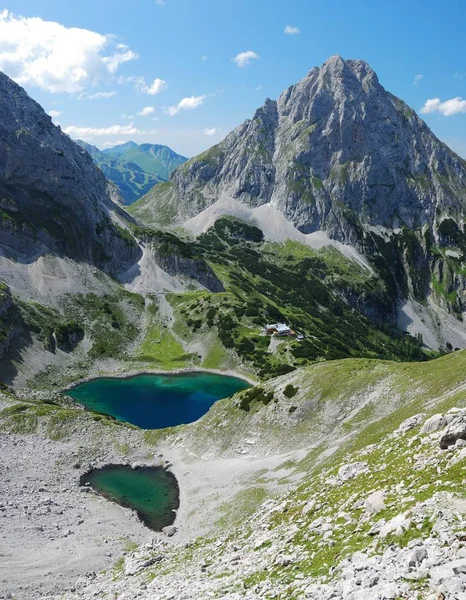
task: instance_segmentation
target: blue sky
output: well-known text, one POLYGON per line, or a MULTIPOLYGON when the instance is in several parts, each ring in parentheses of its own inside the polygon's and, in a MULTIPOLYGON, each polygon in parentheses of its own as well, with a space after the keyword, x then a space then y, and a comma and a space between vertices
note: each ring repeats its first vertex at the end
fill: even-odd
POLYGON ((418 111, 425 106, 422 116, 435 133, 461 155, 466 157, 466 73, 465 31, 466 7, 464 0, 451 0, 443 6, 432 0, 372 0, 326 0, 45 0, 14 0, 4 3, 0 18, 0 68, 23 86, 72 137, 81 137, 101 148, 120 141, 163 143, 190 157, 219 141, 233 128, 252 115, 267 97, 276 98, 286 87, 302 78, 314 66, 319 66, 332 54, 367 60, 376 71, 382 84, 418 111))

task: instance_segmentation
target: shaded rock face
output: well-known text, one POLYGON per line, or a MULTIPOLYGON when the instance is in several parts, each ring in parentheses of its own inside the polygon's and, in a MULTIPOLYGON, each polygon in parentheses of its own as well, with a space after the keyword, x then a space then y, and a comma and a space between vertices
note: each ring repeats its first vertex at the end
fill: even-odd
POLYGON ((0 359, 2 359, 7 352, 13 339, 22 332, 24 324, 19 311, 13 300, 9 288, 4 284, 0 283, 0 359))
POLYGON ((113 275, 126 268, 140 257, 140 249, 112 223, 112 216, 125 215, 113 202, 115 191, 111 189, 103 174, 94 165, 89 155, 77 145, 55 125, 41 107, 27 95, 25 91, 0 72, 0 250, 4 256, 23 262, 31 262, 44 253, 54 254, 93 264, 113 275))
POLYGON ((320 68, 315 68, 299 83, 290 87, 275 101, 267 100, 250 121, 245 122, 226 137, 224 141, 177 169, 173 176, 174 189, 179 198, 182 213, 190 217, 212 203, 224 192, 251 206, 269 203, 280 210, 297 228, 306 233, 321 229, 340 241, 361 245, 361 237, 355 224, 395 229, 404 226, 413 229, 439 224, 446 214, 456 218, 462 216, 466 200, 466 164, 435 137, 421 119, 402 101, 386 91, 369 65, 362 60, 346 60, 334 55, 320 68))
POLYGON ((170 234, 160 232, 158 236, 156 235, 142 236, 144 242, 146 242, 151 253, 160 267, 169 274, 173 276, 178 276, 187 277, 195 280, 208 290, 212 292, 224 292, 225 288, 212 269, 203 259, 193 253, 191 246, 183 242, 174 236, 170 234))

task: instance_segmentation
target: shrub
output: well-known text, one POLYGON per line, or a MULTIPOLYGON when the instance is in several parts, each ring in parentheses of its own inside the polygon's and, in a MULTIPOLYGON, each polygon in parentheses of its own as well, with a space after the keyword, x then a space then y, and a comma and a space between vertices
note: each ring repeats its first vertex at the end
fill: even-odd
POLYGON ((299 388, 294 386, 290 384, 288 384, 283 391, 283 393, 287 398, 291 398, 295 396, 299 390, 299 388))

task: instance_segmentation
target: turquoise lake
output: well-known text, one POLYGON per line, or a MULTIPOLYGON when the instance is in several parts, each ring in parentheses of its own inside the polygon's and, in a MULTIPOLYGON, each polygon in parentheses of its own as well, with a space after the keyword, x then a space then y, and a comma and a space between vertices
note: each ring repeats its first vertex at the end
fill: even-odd
POLYGON ((161 467, 140 467, 133 469, 127 465, 109 465, 100 469, 96 469, 82 476, 80 482, 82 486, 88 484, 100 494, 106 498, 123 506, 135 510, 143 523, 148 527, 159 532, 164 527, 173 524, 176 516, 175 510, 179 508, 179 489, 175 476, 161 467))
POLYGON ((79 385, 64 392, 89 409, 111 415, 117 420, 131 423, 145 429, 156 429, 194 422, 204 415, 215 402, 250 387, 249 383, 239 378, 204 372, 194 372, 179 374, 143 374, 126 378, 98 378, 79 385))

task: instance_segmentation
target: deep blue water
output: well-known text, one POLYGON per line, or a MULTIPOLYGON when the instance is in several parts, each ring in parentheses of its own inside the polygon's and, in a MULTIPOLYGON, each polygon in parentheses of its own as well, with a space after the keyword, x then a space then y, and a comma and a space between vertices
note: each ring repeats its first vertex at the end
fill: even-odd
POLYGON ((204 415, 217 400, 228 397, 251 386, 247 382, 239 378, 203 372, 163 375, 145 374, 127 378, 99 378, 79 385, 65 392, 91 410, 111 415, 121 421, 125 421, 146 429, 156 429, 194 422, 204 415))

